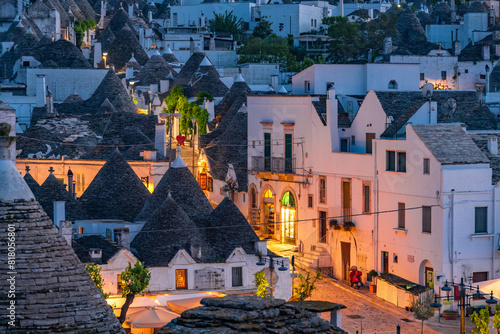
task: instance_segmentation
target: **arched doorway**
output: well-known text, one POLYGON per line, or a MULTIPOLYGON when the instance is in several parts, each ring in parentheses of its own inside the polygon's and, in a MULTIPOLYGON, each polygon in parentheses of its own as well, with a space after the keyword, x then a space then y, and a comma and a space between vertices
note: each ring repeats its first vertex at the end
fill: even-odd
POLYGON ((269 189, 264 191, 263 198, 263 233, 265 237, 270 238, 274 237, 275 229, 275 201, 273 192, 269 189))
POLYGON ((421 264, 419 270, 419 284, 432 289, 434 288, 435 280, 434 274, 434 270, 430 261, 426 260, 423 260, 421 264))
POLYGON ((290 191, 286 191, 283 195, 281 201, 281 211, 282 235, 283 239, 282 239, 285 243, 294 244, 295 246, 296 240, 296 203, 294 195, 290 191))

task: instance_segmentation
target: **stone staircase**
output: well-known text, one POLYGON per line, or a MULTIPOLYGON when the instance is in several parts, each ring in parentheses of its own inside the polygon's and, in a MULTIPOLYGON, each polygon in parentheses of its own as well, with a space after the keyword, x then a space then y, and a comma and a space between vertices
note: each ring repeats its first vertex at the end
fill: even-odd
POLYGON ((304 253, 300 253, 295 256, 295 265, 301 268, 313 270, 314 271, 320 268, 332 267, 331 257, 328 251, 328 245, 321 243, 316 243, 309 249, 305 249, 304 253))

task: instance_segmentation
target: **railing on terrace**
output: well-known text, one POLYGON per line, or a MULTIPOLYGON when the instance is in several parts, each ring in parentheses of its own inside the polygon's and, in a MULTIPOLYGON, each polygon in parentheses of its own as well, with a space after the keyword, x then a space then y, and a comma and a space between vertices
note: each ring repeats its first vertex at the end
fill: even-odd
POLYGON ((294 158, 270 157, 254 156, 252 158, 252 170, 259 172, 268 172, 286 174, 296 174, 296 159, 294 158))

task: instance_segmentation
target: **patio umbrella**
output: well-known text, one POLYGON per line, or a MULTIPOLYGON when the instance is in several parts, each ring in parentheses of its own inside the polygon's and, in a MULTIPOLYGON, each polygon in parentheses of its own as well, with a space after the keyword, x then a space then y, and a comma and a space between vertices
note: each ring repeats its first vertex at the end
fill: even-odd
POLYGON ((127 321, 131 324, 133 328, 158 328, 162 327, 168 323, 175 318, 179 317, 179 314, 165 308, 161 307, 146 307, 127 316, 127 321))
POLYGON ((498 298, 500 297, 500 279, 494 279, 486 281, 480 282, 477 283, 472 285, 479 285, 480 290, 484 293, 490 294, 491 291, 493 291, 493 295, 498 298))

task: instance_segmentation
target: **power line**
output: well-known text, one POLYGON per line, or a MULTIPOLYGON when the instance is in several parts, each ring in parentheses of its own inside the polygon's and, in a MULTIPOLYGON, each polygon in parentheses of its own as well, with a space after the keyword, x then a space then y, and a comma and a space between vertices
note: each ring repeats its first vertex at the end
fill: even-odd
MULTIPOLYGON (((359 216, 371 215, 380 214, 390 213, 402 211, 406 211, 422 209, 422 206, 409 208, 389 210, 348 215, 327 217, 325 218, 316 218, 296 220, 291 222, 302 224, 312 221, 321 220, 328 220, 345 218, 349 218, 359 216)), ((232 225, 200 227, 196 230, 222 229, 241 227, 248 227, 249 224, 242 224, 240 225, 232 225)), ((169 232, 182 231, 191 230, 195 229, 178 228, 180 229, 165 229, 157 230, 139 231, 136 233, 146 233, 169 232)), ((272 223, 260 223, 250 224, 252 226, 261 226, 275 224, 281 224, 284 222, 276 222, 272 223)), ((78 235, 96 235, 96 233, 82 233, 78 235)), ((430 205, 427 207, 435 207, 440 205, 430 205)))

